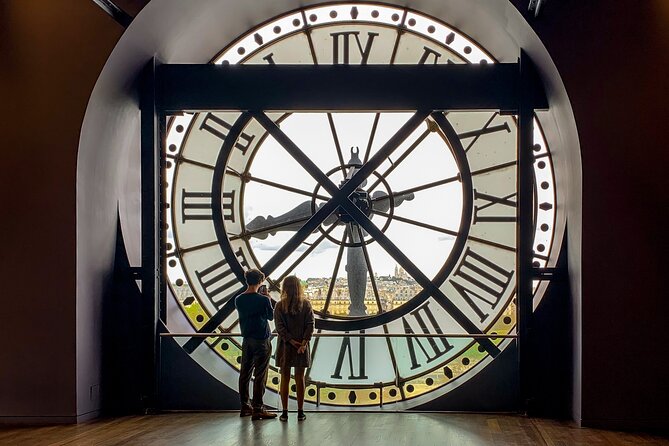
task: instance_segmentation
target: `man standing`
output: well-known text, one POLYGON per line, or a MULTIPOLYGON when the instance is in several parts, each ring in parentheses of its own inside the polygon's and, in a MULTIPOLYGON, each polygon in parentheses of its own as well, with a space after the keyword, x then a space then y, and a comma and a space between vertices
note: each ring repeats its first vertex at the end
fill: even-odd
POLYGON ((268 320, 273 320, 273 313, 272 302, 265 288, 263 295, 258 292, 265 277, 261 271, 253 269, 245 273, 247 288, 245 292, 236 297, 235 305, 238 312, 241 331, 243 337, 241 367, 239 379, 239 390, 242 406, 240 416, 252 416, 252 420, 276 418, 276 414, 265 410, 263 403, 267 374, 271 353, 270 330, 268 320), (252 403, 249 400, 249 384, 252 372, 254 378, 252 403))

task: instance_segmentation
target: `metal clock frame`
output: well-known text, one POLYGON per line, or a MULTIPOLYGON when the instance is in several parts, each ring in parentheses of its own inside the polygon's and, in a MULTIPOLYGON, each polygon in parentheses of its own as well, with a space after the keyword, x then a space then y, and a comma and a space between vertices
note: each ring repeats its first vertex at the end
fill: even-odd
MULTIPOLYGON (((218 158, 230 151, 234 137, 253 116, 333 197, 303 225, 263 268, 268 275, 332 212, 341 206, 376 240, 386 245, 388 251, 424 288, 415 299, 443 294, 357 207, 348 197, 358 184, 368 177, 398 145, 394 140, 405 137, 430 114, 458 150, 459 139, 441 112, 463 110, 499 110, 504 113, 517 115, 518 130, 517 183, 518 194, 516 247, 519 369, 521 386, 519 407, 524 410, 530 397, 528 366, 530 362, 528 343, 532 311, 532 280, 553 272, 532 266, 534 220, 533 123, 535 110, 546 109, 549 104, 530 58, 522 50, 518 62, 509 64, 417 66, 289 66, 159 65, 155 59, 148 63, 142 76, 140 102, 141 116, 142 222, 142 320, 146 339, 142 340, 146 358, 143 386, 146 407, 157 407, 160 354, 160 335, 166 333, 166 259, 160 255, 166 232, 160 207, 164 200, 161 151, 165 138, 166 117, 174 112, 192 111, 239 110, 244 112, 232 127, 218 158), (265 114, 266 110, 293 110, 364 111, 417 110, 409 122, 340 189, 301 152, 265 114)), ((496 357, 500 350, 484 335, 443 295, 441 303, 459 322, 491 356, 496 357)), ((204 324, 198 333, 211 333, 234 309, 234 298, 230 300, 204 324)), ((233 273, 243 282, 243 271, 229 245, 219 243, 233 273)), ((364 329, 374 319, 373 326, 385 323, 382 315, 349 321, 346 330, 364 329)), ((222 222, 221 191, 213 189, 212 209, 214 221, 222 222)), ((184 349, 191 354, 206 338, 200 334, 186 342, 184 349)), ((224 170, 217 167, 213 182, 220 190, 224 170)), ((221 241, 227 237, 221 225, 216 224, 217 238, 221 241)), ((316 328, 333 329, 324 319, 316 328)), ((462 221, 469 221, 466 210, 462 221)))

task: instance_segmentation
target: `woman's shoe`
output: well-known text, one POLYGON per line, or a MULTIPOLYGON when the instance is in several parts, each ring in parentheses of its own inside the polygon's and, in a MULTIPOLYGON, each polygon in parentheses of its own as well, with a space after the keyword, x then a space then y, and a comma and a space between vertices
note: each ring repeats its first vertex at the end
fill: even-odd
POLYGON ((288 420, 288 415, 287 411, 283 411, 279 418, 279 420, 283 422, 287 422, 288 420))
POLYGON ((298 421, 302 421, 306 420, 306 416, 304 412, 302 411, 298 411, 297 419, 298 421))

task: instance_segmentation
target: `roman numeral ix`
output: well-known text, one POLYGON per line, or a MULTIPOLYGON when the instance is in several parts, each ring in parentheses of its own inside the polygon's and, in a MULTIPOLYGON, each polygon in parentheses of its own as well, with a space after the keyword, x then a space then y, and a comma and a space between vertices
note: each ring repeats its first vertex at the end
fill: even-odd
POLYGON ((512 222, 516 222, 516 213, 517 203, 515 200, 516 192, 503 197, 499 197, 492 195, 479 192, 475 189, 474 192, 474 198, 477 202, 474 207, 473 223, 476 224, 482 222, 495 222, 499 223, 512 222))

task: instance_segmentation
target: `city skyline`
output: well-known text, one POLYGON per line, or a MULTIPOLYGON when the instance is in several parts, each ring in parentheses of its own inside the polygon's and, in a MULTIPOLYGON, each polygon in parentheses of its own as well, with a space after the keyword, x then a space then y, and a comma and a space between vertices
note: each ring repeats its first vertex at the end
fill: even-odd
MULTIPOLYGON (((423 289, 400 265, 396 265, 392 275, 374 275, 382 311, 388 311, 398 307, 410 300, 423 289)), ((300 279, 304 286, 305 296, 311 303, 315 311, 324 311, 332 277, 308 277, 300 279)), ((351 300, 348 290, 348 279, 344 277, 336 277, 332 293, 327 310, 327 314, 342 316, 347 316, 351 300)), ((171 287, 177 299, 185 305, 192 305, 195 301, 191 287, 186 282, 179 286, 171 282, 171 287)), ((364 301, 368 315, 378 314, 379 310, 372 284, 371 278, 368 276, 364 301)), ((280 296, 275 290, 271 293, 277 300, 280 296)))

